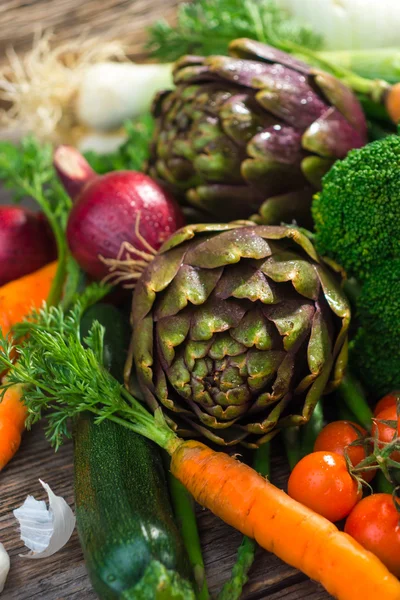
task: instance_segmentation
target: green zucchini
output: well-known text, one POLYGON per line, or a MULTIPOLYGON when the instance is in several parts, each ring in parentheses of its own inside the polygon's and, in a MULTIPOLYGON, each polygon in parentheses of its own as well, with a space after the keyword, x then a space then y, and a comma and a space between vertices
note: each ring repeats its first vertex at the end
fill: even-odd
MULTIPOLYGON (((190 568, 181 538, 174 522, 161 458, 157 448, 150 441, 108 420, 96 425, 91 414, 83 414, 74 425, 75 494, 77 526, 88 572, 93 586, 101 600, 133 599, 140 600, 194 600, 194 594, 190 579, 190 568)), ((90 309, 84 316, 82 323, 82 334, 86 333, 95 318, 106 327, 105 348, 105 364, 117 376, 121 377, 124 360, 124 344, 121 340, 128 329, 116 308, 100 305, 90 309)))

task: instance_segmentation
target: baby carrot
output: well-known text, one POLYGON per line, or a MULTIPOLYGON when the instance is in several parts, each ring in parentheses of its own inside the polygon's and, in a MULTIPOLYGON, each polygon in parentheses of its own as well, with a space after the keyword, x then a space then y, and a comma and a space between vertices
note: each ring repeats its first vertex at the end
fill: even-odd
POLYGON ((340 531, 330 522, 294 500, 256 473, 253 469, 222 452, 216 452, 197 441, 175 442, 176 447, 172 449, 171 471, 187 488, 197 501, 244 534, 255 539, 261 547, 274 553, 283 560, 319 582, 336 598, 343 600, 375 600, 380 597, 389 600, 400 600, 400 583, 387 569, 375 555, 365 550, 350 536, 340 531))
POLYGON ((0 328, 4 336, 8 334, 12 326, 19 322, 30 313, 33 308, 40 308, 42 304, 46 299, 49 293, 57 268, 57 262, 53 262, 38 270, 21 278, 10 282, 0 288, 0 328))
MULTIPOLYGON (((35 272, 8 283, 0 288, 0 328, 4 336, 8 334, 13 326, 29 314, 32 309, 39 308, 48 295, 57 269, 57 263, 53 262, 35 272)), ((19 386, 13 386, 7 390, 0 404, 0 471, 10 461, 19 448, 27 414, 26 408, 21 399, 21 394, 19 386)))
POLYGON ((0 469, 1 471, 14 455, 20 446, 22 433, 24 429, 25 421, 27 414, 27 410, 24 404, 21 400, 21 389, 19 385, 15 385, 7 389, 0 404, 0 469))

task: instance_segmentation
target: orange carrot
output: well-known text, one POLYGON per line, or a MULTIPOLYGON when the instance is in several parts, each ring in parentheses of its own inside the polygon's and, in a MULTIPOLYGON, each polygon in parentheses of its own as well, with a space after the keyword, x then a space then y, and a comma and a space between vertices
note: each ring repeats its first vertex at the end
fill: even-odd
POLYGON ((385 105, 388 113, 392 121, 396 124, 398 124, 400 120, 400 83, 396 83, 390 87, 386 93, 385 101, 385 105))
MULTIPOLYGON (((37 271, 0 287, 0 325, 3 335, 7 335, 13 326, 27 316, 33 308, 39 308, 47 297, 57 269, 57 263, 53 262, 37 271)), ((27 413, 26 408, 22 401, 19 386, 14 386, 7 390, 0 404, 0 471, 10 461, 20 446, 22 434, 27 413)))
POLYGON ((8 283, 0 288, 0 325, 3 335, 7 335, 13 325, 19 322, 30 313, 33 308, 39 308, 46 299, 50 291, 50 288, 56 272, 57 266, 57 262, 53 262, 35 272, 8 283))
POLYGON ((251 468, 222 452, 216 452, 199 442, 188 441, 178 444, 172 451, 171 472, 190 492, 201 505, 205 506, 226 522, 246 535, 255 539, 261 547, 274 553, 283 560, 321 583, 331 595, 341 600, 400 600, 400 583, 387 569, 375 555, 363 549, 353 538, 337 529, 335 525, 291 498, 259 475, 251 468))
POLYGON ((20 386, 16 385, 8 388, 0 404, 0 470, 2 470, 15 454, 20 446, 21 438, 25 425, 25 421, 27 414, 27 410, 24 404, 21 400, 21 391, 20 386))

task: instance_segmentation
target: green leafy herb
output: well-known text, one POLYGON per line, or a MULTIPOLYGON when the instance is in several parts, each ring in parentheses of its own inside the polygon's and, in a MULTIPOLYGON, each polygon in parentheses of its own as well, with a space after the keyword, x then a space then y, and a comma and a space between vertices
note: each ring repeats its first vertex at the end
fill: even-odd
POLYGON ((271 0, 196 0, 192 3, 183 3, 179 5, 176 26, 171 26, 164 20, 156 22, 150 29, 150 36, 148 47, 153 56, 162 61, 173 61, 185 54, 199 54, 203 55, 226 54, 229 42, 236 38, 247 37, 279 47, 279 41, 288 42, 314 50, 322 48, 322 39, 307 26, 288 16, 287 12, 279 7, 271 0))
POLYGON ((145 163, 149 156, 149 149, 154 127, 154 122, 151 114, 146 114, 124 125, 128 137, 124 144, 115 152, 109 154, 101 155, 94 152, 87 152, 85 156, 92 167, 97 173, 102 174, 112 171, 125 169, 143 171, 145 163))
POLYGON ((60 299, 65 278, 68 253, 67 244, 64 232, 70 208, 72 204, 58 179, 52 163, 53 151, 51 144, 41 144, 34 138, 30 136, 23 139, 19 147, 10 142, 0 142, 0 176, 6 188, 12 190, 14 199, 17 203, 25 197, 30 197, 35 200, 45 215, 53 231, 57 245, 58 257, 58 267, 48 300, 49 304, 57 304, 60 299))
POLYGON ((7 380, 1 389, 2 394, 9 387, 15 384, 22 384, 24 402, 28 410, 28 427, 42 418, 47 419, 46 436, 57 449, 65 438, 70 436, 68 424, 71 418, 84 411, 89 411, 96 415, 97 423, 107 418, 151 439, 164 448, 176 437, 160 417, 155 418, 136 400, 126 390, 103 366, 104 338, 104 328, 96 321, 84 341, 87 347, 82 346, 80 334, 80 321, 84 306, 79 302, 67 313, 60 307, 46 307, 33 313, 29 320, 15 326, 15 340, 5 338, 0 332, 0 364, 9 370, 7 380), (13 349, 17 351, 17 361, 12 361, 13 349), (24 337, 22 343, 15 342, 24 337))

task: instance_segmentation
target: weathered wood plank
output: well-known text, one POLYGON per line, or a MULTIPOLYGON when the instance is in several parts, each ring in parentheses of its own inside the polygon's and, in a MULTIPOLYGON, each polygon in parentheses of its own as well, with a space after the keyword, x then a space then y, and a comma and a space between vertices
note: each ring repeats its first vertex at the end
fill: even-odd
POLYGON ((179 0, 85 0, 25 0, 1 0, 0 5, 0 63, 5 60, 5 51, 11 44, 18 53, 24 53, 30 49, 35 31, 53 30, 58 41, 76 39, 80 34, 100 35, 104 38, 119 39, 125 43, 129 54, 135 59, 145 58, 143 47, 147 37, 146 29, 156 19, 165 18, 173 21, 179 0))
MULTIPOLYGON (((56 493, 63 496, 73 507, 73 483, 72 444, 68 443, 55 454, 44 439, 43 432, 39 426, 25 435, 21 449, 13 461, 0 475, 0 538, 11 555, 12 565, 2 600, 92 600, 97 597, 92 590, 85 569, 76 532, 66 547, 53 557, 38 561, 26 560, 18 556, 23 550, 12 511, 22 503, 29 492, 39 499, 44 499, 46 495, 38 481, 39 477, 50 484, 56 493)), ((259 550, 243 600, 258 600, 264 598, 275 600, 282 597, 286 600, 326 600, 330 597, 317 585, 269 553, 259 550)), ((199 522, 208 578, 211 591, 215 595, 229 575, 242 536, 223 523, 209 512, 199 507, 199 522)), ((281 486, 286 478, 285 461, 278 457, 273 460, 273 480, 281 486)))

